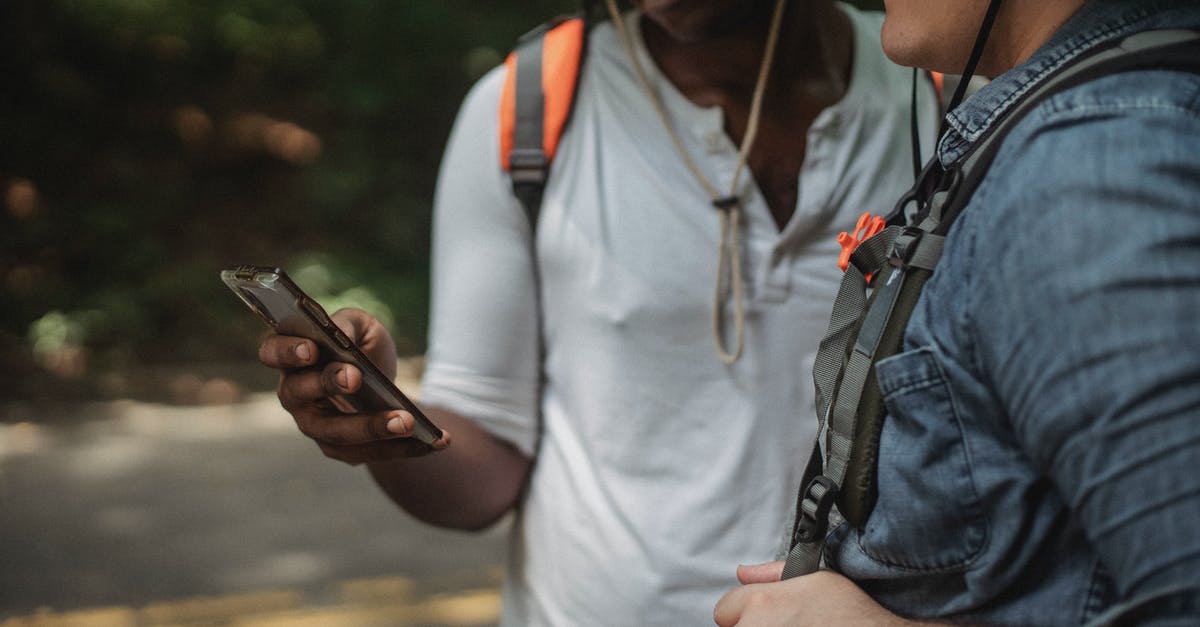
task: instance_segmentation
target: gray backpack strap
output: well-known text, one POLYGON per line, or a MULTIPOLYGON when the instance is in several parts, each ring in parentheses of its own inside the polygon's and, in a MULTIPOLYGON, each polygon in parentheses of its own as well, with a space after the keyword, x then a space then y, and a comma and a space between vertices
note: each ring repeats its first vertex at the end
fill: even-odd
POLYGON ((512 149, 509 154, 511 183, 514 194, 521 203, 532 225, 536 225, 544 188, 549 169, 549 161, 543 147, 544 96, 542 86, 542 61, 545 30, 523 37, 514 51, 516 57, 515 102, 512 149))
POLYGON ((576 92, 585 55, 588 25, 582 16, 560 18, 544 24, 522 36, 505 62, 508 70, 500 108, 500 135, 501 163, 509 173, 513 192, 525 211, 531 225, 536 228, 543 194, 554 154, 574 108, 576 92))
MULTIPOLYGON (((818 390, 819 438, 823 437, 823 465, 810 463, 798 501, 792 548, 785 565, 784 579, 816 571, 834 502, 843 516, 852 522, 865 517, 873 503, 873 474, 859 470, 875 468, 862 457, 875 457, 878 438, 866 438, 863 434, 878 433, 884 412, 877 396, 865 392, 876 389, 873 364, 879 357, 894 353, 924 281, 929 277, 940 256, 943 238, 915 227, 890 227, 866 241, 856 250, 842 282, 827 335, 820 344, 813 379, 818 390), (868 285, 864 274, 874 272, 874 288, 868 300, 865 294, 868 285), (864 398, 869 404, 874 396, 876 405, 862 412, 864 398)), ((818 445, 813 452, 814 460, 821 460, 822 447, 818 445)))
POLYGON ((1095 52, 1067 66, 1024 96, 1021 102, 1000 120, 962 163, 946 172, 932 162, 905 198, 916 196, 926 197, 918 226, 891 226, 866 241, 855 252, 840 286, 827 332, 821 343, 814 367, 817 413, 820 423, 817 442, 799 493, 791 547, 783 573, 784 579, 817 571, 834 505, 849 524, 862 528, 874 505, 878 446, 885 410, 875 378, 874 363, 899 351, 904 330, 927 279, 931 276, 940 257, 946 232, 971 198, 1011 128, 1048 95, 1099 77, 1142 68, 1200 70, 1200 35, 1192 31, 1154 31, 1131 36, 1115 46, 1095 52), (874 272, 871 283, 864 277, 874 272))

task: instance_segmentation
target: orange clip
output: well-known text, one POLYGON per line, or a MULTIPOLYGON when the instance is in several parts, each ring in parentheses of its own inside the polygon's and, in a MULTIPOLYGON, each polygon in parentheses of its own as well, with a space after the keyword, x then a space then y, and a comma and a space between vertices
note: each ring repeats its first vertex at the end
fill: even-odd
MULTIPOLYGON (((838 261, 838 267, 844 271, 848 268, 852 254, 862 242, 885 229, 885 220, 879 216, 872 216, 869 211, 861 215, 856 224, 853 234, 843 231, 837 237, 837 242, 842 248, 838 261)), ((868 274, 867 280, 871 279, 868 274)))

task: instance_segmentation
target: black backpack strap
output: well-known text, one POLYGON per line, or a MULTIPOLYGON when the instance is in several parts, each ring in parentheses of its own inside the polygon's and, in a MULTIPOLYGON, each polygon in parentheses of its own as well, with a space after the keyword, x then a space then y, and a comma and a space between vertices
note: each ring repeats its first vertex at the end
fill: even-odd
POLYGON ((834 503, 847 522, 861 529, 874 506, 879 439, 886 411, 875 378, 874 363, 899 351, 907 323, 923 288, 939 261, 945 234, 971 198, 1011 128, 1047 96, 1102 76, 1139 69, 1174 69, 1200 73, 1200 34, 1192 31, 1152 31, 1128 37, 1115 46, 1089 54, 1067 66, 1024 96, 992 129, 960 164, 944 172, 934 159, 899 205, 915 200, 922 206, 917 226, 891 226, 861 244, 852 256, 837 295, 829 328, 820 345, 814 368, 819 428, 818 441, 799 492, 792 544, 782 576, 788 578, 814 572, 819 564, 834 503))

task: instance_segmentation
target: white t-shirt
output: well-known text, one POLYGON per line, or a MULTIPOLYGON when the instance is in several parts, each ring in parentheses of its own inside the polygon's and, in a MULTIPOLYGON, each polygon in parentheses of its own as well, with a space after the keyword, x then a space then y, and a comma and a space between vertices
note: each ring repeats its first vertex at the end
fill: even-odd
MULTIPOLYGON (((711 306, 717 265, 718 215, 678 155, 639 85, 613 27, 605 22, 594 29, 571 123, 561 141, 543 201, 535 242, 542 289, 541 337, 529 224, 498 161, 498 102, 503 73, 498 68, 480 81, 463 104, 446 152, 436 198, 429 362, 422 386, 423 402, 458 411, 536 458, 531 481, 515 521, 504 595, 505 625, 704 625, 721 594, 735 584, 735 566, 779 557, 817 422, 813 410, 812 362, 840 279, 836 233, 852 229, 861 211, 886 212, 913 180, 909 126, 910 70, 892 66, 878 44, 882 15, 840 5, 854 23, 855 49, 851 83, 842 101, 821 113, 809 132, 795 213, 781 233, 747 170, 743 175, 742 269, 746 280, 745 352, 729 367, 719 361, 712 336, 711 306)), ((660 74, 643 46, 636 15, 626 17, 645 68, 692 156, 719 188, 727 188, 738 151, 723 131, 723 112, 690 103, 660 74)), ((931 137, 936 115, 930 93, 921 118, 931 137)))

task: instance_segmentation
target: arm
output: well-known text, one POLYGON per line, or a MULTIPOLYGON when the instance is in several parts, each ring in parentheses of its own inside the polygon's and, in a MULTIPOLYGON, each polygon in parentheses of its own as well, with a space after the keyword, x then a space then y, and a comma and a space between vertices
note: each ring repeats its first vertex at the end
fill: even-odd
POLYGON ((1082 527, 1124 600, 1133 600, 1190 584, 1193 601, 1200 599, 1195 576, 1200 570, 1200 474, 1200 341, 1200 164, 1194 148, 1200 141, 1200 119, 1176 109, 1148 107, 1120 117, 1055 108, 1039 124, 1043 130, 1006 150, 1013 157, 996 163, 996 180, 1023 181, 985 207, 993 222, 979 241, 977 259, 994 260, 978 270, 975 332, 980 363, 1034 467, 1051 480, 1082 527))
MULTIPOLYGON (((456 413, 431 409, 425 413, 448 434, 432 453, 425 445, 410 439, 413 417, 401 410, 359 415, 343 415, 325 401, 336 394, 353 394, 361 386, 361 373, 352 365, 335 363, 315 368, 316 346, 308 339, 275 335, 268 337, 260 348, 260 360, 266 365, 282 370, 278 393, 282 404, 293 416, 300 430, 318 444, 325 456, 354 465, 366 463, 377 483, 397 504, 416 517, 436 525, 475 530, 494 522, 515 504, 528 472, 530 459, 456 413)), ((340 310, 332 316, 338 324, 389 377, 394 377, 396 360, 394 345, 383 325, 361 310, 340 310)))
MULTIPOLYGON (((322 400, 330 395, 358 389, 359 372, 343 364, 330 364, 320 371, 311 370, 312 359, 296 355, 294 348, 305 344, 296 338, 269 337, 260 353, 264 364, 284 370, 278 395, 303 432, 316 441, 327 456, 354 464, 367 463, 374 480, 398 505, 428 523, 475 530, 495 521, 517 503, 528 476, 537 428, 540 370, 538 313, 529 226, 498 163, 497 114, 501 74, 494 71, 477 85, 465 101, 449 141, 439 177, 434 213, 433 280, 428 366, 422 385, 422 407, 434 422, 453 435, 453 445, 429 455, 406 438, 411 417, 401 411, 370 416, 341 416, 322 400)), ((333 317, 387 374, 394 375, 396 357, 393 342, 379 322, 359 310, 337 312, 333 317)))
POLYGON ((465 417, 450 411, 431 408, 425 413, 437 424, 454 435, 454 445, 435 455, 371 463, 368 467, 374 479, 391 499, 411 514, 422 520, 436 525, 471 530, 481 529, 493 523, 517 503, 531 466, 531 460, 508 443, 490 434, 465 417))

